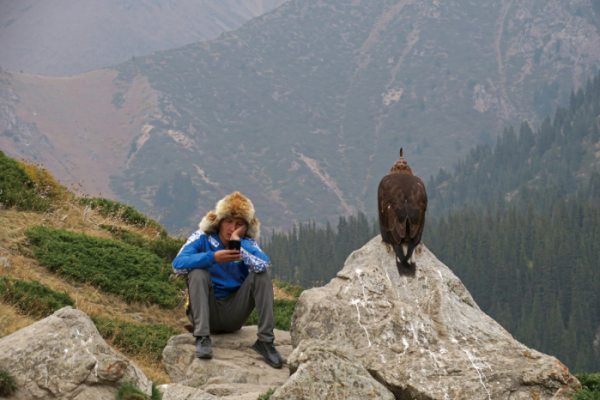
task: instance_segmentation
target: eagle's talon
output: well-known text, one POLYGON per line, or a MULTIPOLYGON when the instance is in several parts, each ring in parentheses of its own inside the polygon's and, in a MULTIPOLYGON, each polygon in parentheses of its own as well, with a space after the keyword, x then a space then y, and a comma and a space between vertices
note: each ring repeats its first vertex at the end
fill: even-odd
POLYGON ((389 243, 388 243, 381 241, 384 243, 386 250, 387 253, 390 253, 392 249, 392 248, 389 243))

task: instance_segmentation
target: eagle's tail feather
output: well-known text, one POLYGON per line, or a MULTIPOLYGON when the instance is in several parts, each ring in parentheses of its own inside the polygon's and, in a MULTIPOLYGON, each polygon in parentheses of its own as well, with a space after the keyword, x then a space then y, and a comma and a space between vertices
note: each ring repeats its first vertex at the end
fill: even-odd
POLYGON ((396 262, 399 273, 402 276, 414 276, 416 272, 416 265, 413 261, 411 264, 410 260, 413 254, 414 250, 416 246, 410 241, 407 245, 406 254, 405 256, 404 252, 403 245, 392 246, 396 254, 396 262))

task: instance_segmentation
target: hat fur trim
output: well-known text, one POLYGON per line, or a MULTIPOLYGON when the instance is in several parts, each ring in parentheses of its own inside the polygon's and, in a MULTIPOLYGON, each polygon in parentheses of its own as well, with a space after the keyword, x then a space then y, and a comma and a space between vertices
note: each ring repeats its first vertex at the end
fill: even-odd
POLYGON ((254 207, 251 201, 237 191, 226 196, 222 199, 218 201, 214 210, 209 211, 199 224, 199 229, 206 233, 218 232, 221 220, 226 217, 241 218, 249 225, 246 232, 246 237, 251 238, 258 239, 260 235, 260 223, 256 217, 254 217, 255 211, 254 207))

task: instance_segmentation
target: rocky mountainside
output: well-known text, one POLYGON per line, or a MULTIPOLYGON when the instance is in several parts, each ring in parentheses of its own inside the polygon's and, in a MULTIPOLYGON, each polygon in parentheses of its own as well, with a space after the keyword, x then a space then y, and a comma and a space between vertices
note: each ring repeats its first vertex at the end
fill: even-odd
MULTIPOLYGON (((94 137, 116 143, 111 152, 78 139, 79 152, 94 152, 111 165, 110 192, 106 186, 101 190, 145 210, 176 211, 180 214, 165 223, 178 227, 190 227, 225 194, 238 189, 253 199, 264 227, 287 227, 294 221, 319 220, 361 210, 374 212, 376 187, 403 146, 414 172, 424 177, 448 166, 476 144, 491 141, 508 124, 518 124, 526 118, 534 126, 559 103, 567 101, 573 88, 584 83, 600 66, 600 36, 597 30, 600 7, 596 0, 510 0, 495 2, 389 0, 375 4, 357 0, 294 0, 210 42, 200 42, 117 65, 118 76, 109 83, 110 72, 103 72, 106 94, 101 100, 93 92, 81 93, 71 86, 70 97, 78 100, 65 106, 60 102, 42 107, 36 78, 13 73, 11 85, 21 104, 14 107, 24 122, 34 122, 51 144, 57 139, 78 138, 90 126, 87 120, 101 110, 103 116, 94 125, 94 137), (57 115, 68 115, 82 108, 77 103, 88 104, 91 108, 75 122, 47 123, 57 115), (149 95, 140 99, 136 93, 142 84, 149 95), (108 126, 117 117, 123 120, 117 129, 108 126)), ((5 135, 0 137, 0 145, 13 155, 29 150, 5 135)), ((98 169, 75 163, 70 174, 98 174, 98 169)), ((51 94, 63 87, 63 81, 53 81, 51 94)), ((49 151, 40 159, 48 161, 59 157, 49 151)), ((90 75, 79 78, 82 85, 90 75)))
POLYGON ((144 56, 155 51, 177 47, 200 40, 213 39, 223 32, 235 29, 248 20, 269 11, 281 4, 284 0, 204 0, 200 1, 182 0, 157 1, 149 0, 120 1, 116 0, 103 1, 99 0, 88 1, 74 0, 63 1, 9 0, 0 3, 0 66, 9 70, 47 76, 69 76, 120 63, 134 56, 144 56))

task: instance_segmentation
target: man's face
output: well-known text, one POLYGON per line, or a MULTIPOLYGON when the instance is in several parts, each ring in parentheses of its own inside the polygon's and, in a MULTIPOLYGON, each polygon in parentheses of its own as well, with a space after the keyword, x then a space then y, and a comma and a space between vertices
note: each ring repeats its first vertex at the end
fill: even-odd
MULTIPOLYGON (((223 239, 229 241, 233 232, 241 227, 247 226, 247 223, 242 218, 238 218, 226 217, 221 221, 219 231, 219 236, 223 239)), ((241 237, 245 236, 245 231, 242 231, 241 237)))

